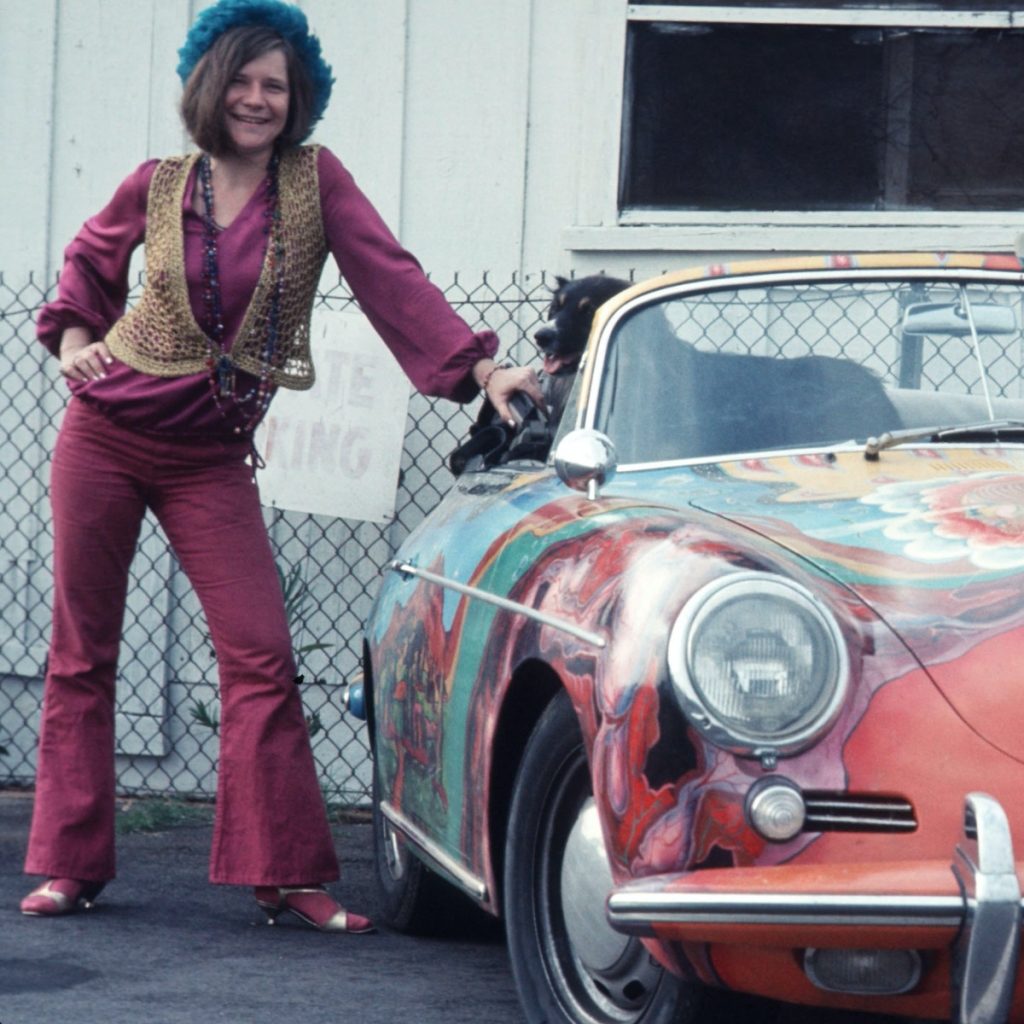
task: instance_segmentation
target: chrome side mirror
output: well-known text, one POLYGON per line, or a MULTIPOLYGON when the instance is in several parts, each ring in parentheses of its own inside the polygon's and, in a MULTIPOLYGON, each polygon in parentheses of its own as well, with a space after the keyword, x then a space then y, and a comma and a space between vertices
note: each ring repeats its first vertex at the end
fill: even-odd
POLYGON ((945 334, 961 337, 972 335, 972 320, 976 333, 991 335, 1016 335, 1019 330, 1014 309, 997 303, 969 302, 962 299, 951 302, 927 302, 913 303, 905 309, 901 326, 904 334, 916 335, 945 334))
POLYGON ((592 501, 597 497, 599 487, 611 480, 617 468, 617 457, 613 443, 607 436, 597 430, 579 429, 569 433, 558 444, 554 454, 554 466, 559 477, 569 488, 585 492, 592 501))

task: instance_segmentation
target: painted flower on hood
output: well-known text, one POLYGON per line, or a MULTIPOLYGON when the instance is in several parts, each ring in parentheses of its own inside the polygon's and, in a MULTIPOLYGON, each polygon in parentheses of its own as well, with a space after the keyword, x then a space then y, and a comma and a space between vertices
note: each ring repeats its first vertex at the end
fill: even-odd
POLYGON ((916 559, 933 562, 966 559, 981 569, 1004 570, 1024 566, 1024 476, 992 473, 975 475, 952 481, 908 481, 882 485, 862 499, 865 504, 876 505, 893 518, 881 527, 886 537, 902 544, 907 555, 916 559))

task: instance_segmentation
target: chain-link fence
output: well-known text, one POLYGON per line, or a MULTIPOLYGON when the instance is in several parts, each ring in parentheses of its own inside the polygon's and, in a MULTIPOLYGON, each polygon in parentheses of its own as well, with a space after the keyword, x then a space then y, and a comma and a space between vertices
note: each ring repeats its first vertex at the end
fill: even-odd
MULTIPOLYGON (((342 714, 341 687, 361 671, 362 626, 376 592, 380 573, 406 535, 441 498, 452 482, 446 458, 467 436, 477 408, 411 396, 393 520, 384 525, 266 508, 265 515, 286 596, 311 736, 326 799, 333 805, 363 804, 369 796, 369 752, 362 724, 342 714)), ((822 285, 791 296, 786 286, 717 291, 654 311, 671 323, 672 335, 715 351, 839 355, 870 367, 889 387, 964 395, 978 393, 982 363, 987 384, 997 398, 1020 396, 1021 336, 998 325, 1024 321, 1017 290, 972 283, 970 301, 980 320, 976 345, 966 337, 940 344, 910 328, 909 312, 967 301, 941 283, 931 292, 920 282, 900 286, 877 282, 857 285, 822 285)), ((50 290, 33 279, 14 283, 0 275, 0 708, 0 785, 30 785, 34 776, 36 742, 50 622, 52 536, 46 492, 50 454, 68 395, 54 361, 34 339, 34 318, 50 290)), ((146 521, 135 561, 120 661, 117 715, 117 780, 121 793, 207 797, 214 794, 219 722, 216 665, 201 609, 155 521, 146 521)), ((531 338, 544 319, 554 281, 540 274, 498 282, 487 276, 469 282, 457 277, 442 286, 450 303, 473 327, 492 327, 503 340, 503 355, 526 365, 536 358, 531 338)), ((318 296, 318 307, 331 312, 351 310, 355 300, 341 283, 318 296)), ((679 393, 659 380, 642 389, 631 375, 632 389, 646 397, 662 392, 677 406, 679 393)), ((649 372, 662 373, 671 360, 650 358, 650 347, 639 349, 649 372)), ((660 422, 654 402, 643 414, 660 422)))
MULTIPOLYGON (((438 501, 452 481, 444 460, 465 437, 477 409, 411 396, 394 521, 383 525, 268 509, 265 514, 287 598, 308 721, 326 799, 333 804, 361 804, 369 797, 369 751, 361 724, 341 714, 340 688, 360 671, 361 627, 376 591, 379 574, 401 540, 438 501)), ((34 336, 35 316, 51 289, 35 278, 15 282, 0 275, 0 612, 0 785, 30 785, 34 777, 35 751, 50 621, 52 536, 46 492, 50 454, 68 394, 55 365, 34 336)), ((122 793, 206 797, 214 793, 218 738, 216 666, 200 607, 154 520, 147 519, 134 565, 119 668, 117 734, 118 787, 122 793)), ((544 318, 554 281, 540 274, 497 281, 486 275, 470 282, 457 276, 442 286, 450 303, 472 326, 493 328, 502 339, 502 353, 523 364, 535 360, 531 336, 544 318)), ((318 295, 318 307, 342 311, 355 306, 350 292, 341 284, 318 295)))

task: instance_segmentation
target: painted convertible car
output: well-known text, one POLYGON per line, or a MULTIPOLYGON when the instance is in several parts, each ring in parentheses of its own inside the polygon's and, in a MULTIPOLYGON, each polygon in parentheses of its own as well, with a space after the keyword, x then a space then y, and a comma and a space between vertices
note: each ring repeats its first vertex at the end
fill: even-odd
POLYGON ((700 993, 711 985, 803 1004, 957 1021, 1024 1021, 1018 952, 1024 777, 1024 271, 1013 256, 909 254, 755 263, 680 273, 635 286, 602 306, 550 460, 468 469, 397 553, 367 625, 365 684, 375 757, 375 834, 385 917, 399 928, 424 924, 442 878, 505 920, 512 967, 528 1021, 661 1022, 700 1019, 700 993))

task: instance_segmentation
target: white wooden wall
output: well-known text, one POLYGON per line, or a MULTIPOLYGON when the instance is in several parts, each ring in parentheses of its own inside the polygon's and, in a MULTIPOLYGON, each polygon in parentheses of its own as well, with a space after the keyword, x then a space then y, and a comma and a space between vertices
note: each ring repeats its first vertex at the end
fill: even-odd
MULTIPOLYGON (((434 276, 574 270, 574 258, 564 247, 565 231, 576 224, 581 174, 614 175, 614 165, 591 166, 592 147, 580 135, 586 71, 592 72, 600 34, 622 33, 625 5, 621 0, 515 0, 506 4, 475 0, 301 0, 337 78, 331 105, 314 138, 334 148, 399 236, 434 276)), ((0 0, 0 132, 6 155, 0 218, 0 271, 13 278, 30 271, 49 280, 59 268, 62 249, 84 219, 102 205, 125 174, 144 159, 182 151, 188 144, 178 117, 177 52, 200 0, 0 0)))
MULTIPOLYGON (((615 204, 628 0, 299 0, 336 71, 335 96, 315 138, 335 149, 402 240, 436 278, 516 271, 527 281, 538 272, 634 272, 639 276, 677 267, 760 253, 920 248, 1009 249, 1024 226, 1024 215, 950 214, 689 214, 650 221, 637 211, 620 216, 615 204)), ((5 156, 0 211, 0 272, 13 276, 31 271, 51 279, 67 239, 138 161, 187 148, 175 109, 181 89, 173 68, 191 18, 208 0, 0 0, 0 130, 5 156)))

